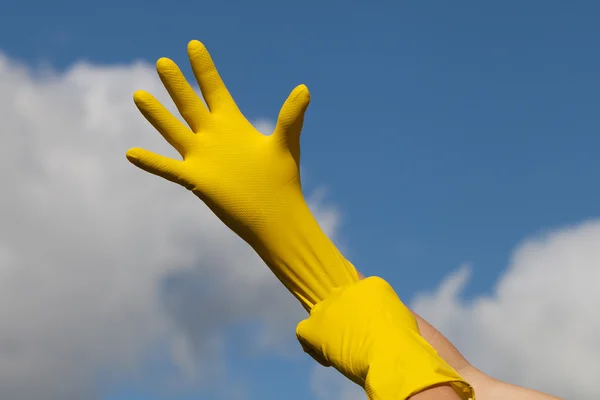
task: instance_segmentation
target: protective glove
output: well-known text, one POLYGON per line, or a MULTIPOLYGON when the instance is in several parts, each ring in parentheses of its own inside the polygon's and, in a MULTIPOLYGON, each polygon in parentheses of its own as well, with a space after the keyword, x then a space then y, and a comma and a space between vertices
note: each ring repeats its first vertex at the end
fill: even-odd
POLYGON ((172 159, 138 148, 130 149, 126 154, 130 162, 146 171, 182 185, 194 193, 231 229, 252 247, 280 280, 300 301, 307 310, 330 294, 332 288, 358 281, 357 271, 341 254, 321 229, 307 206, 301 190, 299 167, 300 159, 300 135, 310 96, 307 86, 301 85, 293 90, 281 109, 274 133, 269 136, 263 135, 254 128, 241 113, 222 81, 205 46, 196 40, 188 44, 188 55, 206 105, 201 101, 174 62, 164 57, 157 61, 157 72, 188 127, 182 123, 147 92, 139 91, 134 94, 134 102, 144 116, 181 155, 181 160, 172 159))
POLYGON ((297 337, 304 350, 323 366, 333 366, 345 376, 365 389, 370 400, 404 400, 434 385, 450 383, 462 399, 476 399, 472 387, 451 367, 437 353, 420 335, 416 321, 409 309, 403 304, 391 286, 381 278, 371 277, 362 281, 334 290, 330 296, 313 308, 308 319, 300 322, 297 327, 297 337))

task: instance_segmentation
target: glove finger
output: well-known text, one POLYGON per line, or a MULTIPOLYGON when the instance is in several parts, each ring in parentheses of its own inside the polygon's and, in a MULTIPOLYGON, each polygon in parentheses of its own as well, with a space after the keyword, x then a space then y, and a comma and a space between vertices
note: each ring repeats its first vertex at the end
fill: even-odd
POLYGON ((185 169, 182 161, 176 160, 139 148, 134 148, 127 151, 126 156, 129 161, 136 166, 148 172, 166 179, 170 181, 181 185, 189 189, 190 183, 185 177, 185 169))
POLYGON ((134 93, 134 101, 139 110, 144 116, 165 139, 184 157, 191 142, 194 138, 194 134, 181 122, 176 118, 159 102, 149 93, 140 90, 134 93))
POLYGON ((188 43, 188 54, 193 72, 200 87, 200 89, 208 107, 211 112, 226 109, 230 110, 237 109, 234 101, 222 80, 214 64, 212 59, 205 46, 196 39, 188 43))
POLYGON ((299 85, 291 92, 281 109, 278 118, 276 126, 275 133, 278 139, 284 142, 289 146, 295 147, 299 145, 299 140, 304 120, 304 115, 310 102, 310 93, 308 89, 305 85, 299 85))
POLYGON ((199 132, 203 122, 205 123, 209 117, 209 111, 198 96, 194 91, 177 65, 171 60, 167 58, 162 58, 157 61, 156 67, 160 78, 181 115, 189 125, 193 132, 199 132))

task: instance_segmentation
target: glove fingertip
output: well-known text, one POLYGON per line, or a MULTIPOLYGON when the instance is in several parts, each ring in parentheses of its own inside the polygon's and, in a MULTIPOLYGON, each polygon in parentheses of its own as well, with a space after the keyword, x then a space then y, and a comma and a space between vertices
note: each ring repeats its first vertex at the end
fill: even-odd
POLYGON ((280 133, 281 137, 287 140, 291 138, 297 140, 301 133, 304 118, 304 114, 310 101, 310 94, 307 87, 304 85, 299 85, 292 91, 284 103, 279 114, 275 131, 280 133))
POLYGON ((190 55, 200 53, 207 50, 203 43, 198 40, 191 40, 188 44, 187 48, 190 55))
POLYGON ((302 109, 306 109, 306 108, 310 102, 311 98, 310 92, 308 88, 305 84, 301 84, 296 87, 292 92, 288 98, 293 102, 294 105, 298 106, 302 109))
POLYGON ((139 162, 139 159, 134 151, 131 150, 126 153, 126 157, 131 163, 136 164, 139 162))
POLYGON ((148 101, 153 99, 153 96, 149 93, 143 90, 138 90, 134 92, 133 96, 133 100, 135 104, 139 107, 144 104, 148 103, 148 101))
POLYGON ((161 70, 171 68, 176 65, 174 61, 166 57, 162 57, 157 60, 156 64, 156 68, 157 70, 161 70))
POLYGON ((127 160, 136 166, 141 167, 142 161, 142 154, 145 150, 137 148, 132 148, 126 152, 126 156, 127 160))

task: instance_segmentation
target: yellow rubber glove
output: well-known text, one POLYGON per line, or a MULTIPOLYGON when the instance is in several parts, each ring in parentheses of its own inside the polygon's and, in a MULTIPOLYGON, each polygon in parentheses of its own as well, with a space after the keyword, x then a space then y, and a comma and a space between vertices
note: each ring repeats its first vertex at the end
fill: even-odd
POLYGON ((335 289, 331 296, 313 308, 309 318, 299 323, 297 327, 297 337, 304 350, 323 366, 333 366, 345 376, 365 389, 370 400, 403 400, 432 386, 445 383, 450 383, 462 399, 475 399, 472 387, 451 367, 437 353, 420 335, 415 319, 408 308, 403 304, 391 286, 381 278, 371 277, 342 288, 335 289))
POLYGON ((182 160, 171 159, 139 148, 129 149, 126 157, 138 167, 183 186, 195 193, 224 223, 252 247, 281 281, 300 301, 307 310, 330 294, 332 288, 358 281, 357 271, 341 254, 321 229, 309 209, 302 194, 299 169, 300 157, 300 136, 305 111, 311 97, 304 84, 294 89, 281 109, 274 133, 270 136, 263 135, 254 128, 241 113, 222 81, 205 46, 196 40, 188 44, 188 55, 206 105, 201 101, 174 62, 164 57, 157 61, 157 72, 188 127, 171 114, 149 93, 140 90, 134 94, 134 101, 144 116, 181 155, 182 160))

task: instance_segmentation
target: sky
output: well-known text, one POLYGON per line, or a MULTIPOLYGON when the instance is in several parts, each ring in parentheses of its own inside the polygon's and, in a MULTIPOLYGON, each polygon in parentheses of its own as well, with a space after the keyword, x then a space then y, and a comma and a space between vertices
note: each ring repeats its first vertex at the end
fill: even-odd
POLYGON ((240 110, 264 133, 270 133, 282 103, 295 85, 306 83, 312 95, 302 136, 302 184, 320 223, 362 273, 388 279, 404 301, 447 335, 474 364, 496 377, 569 398, 596 399, 598 391, 592 383, 600 374, 600 319, 598 315, 600 268, 600 112, 599 4, 593 1, 417 2, 277 2, 272 0, 207 2, 107 1, 3 1, 0 25, 0 391, 7 400, 97 400, 286 399, 349 400, 365 398, 361 391, 330 370, 315 366, 295 341, 294 326, 305 314, 246 245, 225 228, 199 200, 181 188, 135 169, 123 156, 129 147, 143 147, 169 155, 173 152, 141 117, 131 100, 134 90, 147 89, 173 110, 153 66, 158 57, 170 57, 192 78, 185 51, 188 40, 197 39, 205 43, 240 110))

